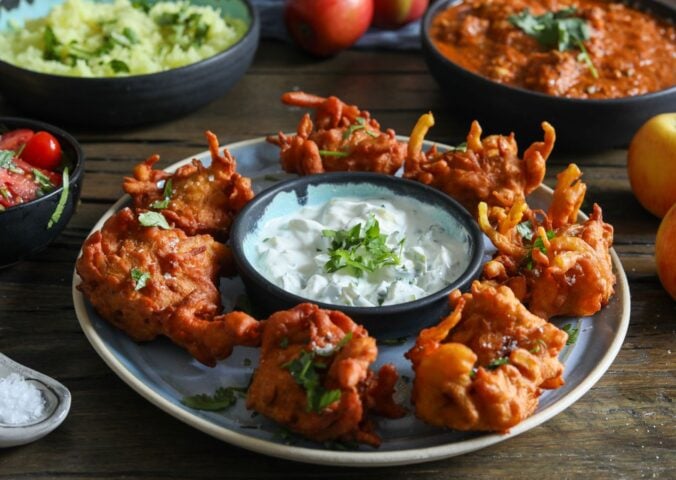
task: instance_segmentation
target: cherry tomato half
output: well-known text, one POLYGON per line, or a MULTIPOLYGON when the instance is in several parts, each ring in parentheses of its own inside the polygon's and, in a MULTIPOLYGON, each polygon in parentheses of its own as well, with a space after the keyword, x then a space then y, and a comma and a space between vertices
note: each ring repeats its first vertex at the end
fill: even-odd
POLYGON ((39 131, 28 140, 21 154, 22 159, 34 166, 49 170, 53 170, 60 165, 62 154, 60 145, 56 138, 49 133, 44 131, 39 131))

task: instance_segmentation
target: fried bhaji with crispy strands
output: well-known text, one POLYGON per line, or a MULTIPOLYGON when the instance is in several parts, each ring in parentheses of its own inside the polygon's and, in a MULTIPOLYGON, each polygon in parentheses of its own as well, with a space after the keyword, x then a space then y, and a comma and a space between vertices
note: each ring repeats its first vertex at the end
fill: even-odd
POLYGON ((428 131, 434 124, 434 118, 430 112, 421 116, 411 134, 405 166, 404 177, 416 180, 439 189, 457 200, 475 216, 478 203, 482 201, 491 206, 509 207, 537 188, 541 183, 545 175, 546 163, 555 143, 555 130, 549 123, 543 121, 544 141, 534 143, 524 152, 523 159, 518 158, 518 150, 513 132, 510 136, 491 135, 481 139, 482 130, 478 122, 473 120, 467 139, 466 150, 456 149, 441 153, 435 145, 425 153, 423 149, 423 140, 428 131))
POLYGON ((281 132, 276 136, 268 136, 267 141, 281 147, 280 156, 282 168, 287 172, 305 175, 336 171, 363 171, 393 174, 402 166, 406 153, 406 144, 397 141, 394 130, 382 131, 378 122, 370 116, 369 111, 363 111, 353 105, 346 104, 334 96, 325 98, 301 92, 287 92, 281 97, 284 104, 315 109, 314 124, 309 114, 305 114, 298 125, 296 135, 288 136, 281 132))
POLYGON ((454 311, 437 326, 423 330, 418 337, 415 346, 405 355, 411 360, 415 374, 412 397, 417 417, 432 425, 465 431, 470 430, 505 432, 532 414, 536 408, 542 388, 550 389, 557 388, 563 384, 563 366, 556 357, 567 341, 567 334, 553 325, 529 312, 508 287, 495 285, 491 282, 474 282, 470 293, 462 295, 456 290, 450 296, 454 311))
POLYGON ((122 187, 132 198, 137 209, 156 209, 160 208, 165 217, 177 227, 182 229, 189 235, 203 234, 207 233, 213 235, 217 240, 224 241, 228 239, 229 230, 234 217, 253 196, 250 179, 242 176, 236 172, 236 160, 226 148, 220 154, 217 136, 207 130, 205 134, 213 162, 207 168, 196 158, 189 164, 181 167, 173 174, 160 170, 154 170, 153 166, 160 159, 159 155, 154 155, 134 168, 134 177, 126 177, 122 187), (165 186, 158 186, 159 181, 171 182, 171 191, 165 199, 165 186), (166 200, 166 208, 156 206, 166 200))
POLYGON ((259 322, 239 311, 218 316, 221 306, 217 283, 220 270, 232 261, 229 249, 208 235, 187 236, 182 230, 142 226, 129 208, 125 208, 107 220, 102 229, 93 233, 84 243, 82 256, 77 260, 76 269, 82 280, 78 288, 88 299, 100 316, 123 331, 136 341, 149 341, 162 334, 185 348, 198 360, 212 366, 217 360, 229 356, 234 345, 256 345, 260 342, 259 322))
POLYGON ((589 219, 580 224, 576 222, 586 189, 577 166, 572 164, 559 174, 551 205, 547 214, 524 210, 522 204, 515 204, 509 211, 496 207, 489 210, 486 204, 479 204, 479 225, 498 250, 497 256, 484 266, 483 277, 508 285, 534 314, 547 318, 558 315, 585 316, 594 314, 607 304, 613 293, 616 279, 612 271, 612 263, 609 251, 613 241, 613 227, 603 221, 601 208, 595 204, 589 219), (527 237, 520 233, 517 227, 525 213, 528 219, 524 224, 527 237), (501 228, 501 218, 512 217, 506 228, 501 228))
POLYGON ((397 375, 392 366, 383 366, 378 377, 369 368, 377 356, 376 342, 363 327, 356 324, 342 312, 319 309, 316 305, 305 303, 286 311, 276 312, 267 319, 263 331, 260 362, 248 391, 247 406, 295 432, 315 441, 354 441, 378 447, 380 440, 366 414, 368 409, 392 417, 402 416, 405 410, 393 402, 392 397, 397 375))

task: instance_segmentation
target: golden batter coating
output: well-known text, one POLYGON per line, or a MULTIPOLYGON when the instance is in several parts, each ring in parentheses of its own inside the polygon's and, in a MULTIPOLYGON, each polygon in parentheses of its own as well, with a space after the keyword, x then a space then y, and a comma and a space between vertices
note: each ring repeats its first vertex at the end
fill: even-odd
POLYGON ((136 341, 148 341, 164 334, 205 364, 212 365, 219 359, 229 356, 235 344, 256 345, 259 341, 258 321, 238 311, 217 317, 221 309, 220 294, 217 287, 219 272, 225 267, 232 270, 230 250, 207 235, 187 236, 182 230, 142 226, 133 210, 125 208, 107 220, 102 229, 93 233, 84 243, 82 255, 77 261, 76 268, 82 280, 78 288, 84 294, 100 316, 122 330, 136 341))
POLYGON ((609 251, 613 241, 613 227, 603 221, 601 208, 595 204, 588 220, 580 224, 575 222, 587 188, 581 180, 581 173, 577 165, 571 164, 559 176, 552 203, 547 214, 530 212, 523 203, 514 205, 509 211, 495 207, 489 210, 485 203, 479 207, 479 223, 482 229, 491 239, 498 250, 496 257, 484 266, 483 277, 509 285, 533 313, 544 318, 560 315, 581 316, 593 315, 608 303, 613 293, 616 280, 609 251), (527 222, 521 222, 524 212, 528 218, 527 222), (501 219, 511 217, 511 222, 505 223, 501 219))
POLYGON ((287 92, 282 97, 282 101, 288 105, 316 109, 314 124, 309 114, 305 114, 299 122, 296 135, 288 136, 281 132, 276 136, 269 136, 267 141, 281 147, 280 156, 282 168, 287 172, 305 175, 336 171, 363 171, 393 174, 397 172, 403 163, 406 153, 406 144, 398 141, 393 130, 381 131, 379 123, 371 117, 368 111, 363 111, 353 105, 347 105, 335 96, 324 98, 302 92, 287 92))
POLYGON ((369 368, 377 356, 376 342, 363 327, 356 324, 342 312, 319 309, 316 305, 305 303, 286 311, 276 312, 266 320, 263 332, 260 362, 248 391, 246 407, 257 411, 299 434, 319 442, 331 440, 354 441, 378 447, 380 440, 366 414, 368 409, 390 416, 401 416, 405 411, 393 403, 392 394, 397 376, 392 366, 383 367, 380 381, 369 368))
POLYGON ((217 137, 210 131, 205 132, 211 154, 212 162, 209 167, 204 167, 200 161, 195 159, 189 164, 181 167, 173 174, 160 170, 154 170, 153 165, 160 159, 159 155, 154 155, 134 168, 134 177, 126 177, 122 187, 133 199, 135 208, 145 210, 153 209, 160 210, 169 221, 189 235, 210 234, 220 241, 226 241, 235 216, 254 195, 249 178, 242 176, 236 172, 236 160, 226 148, 220 154, 217 137), (171 187, 168 192, 165 187, 168 183, 171 187), (160 181, 166 182, 161 186, 157 186, 160 181))
POLYGON ((434 124, 434 118, 430 112, 421 116, 413 130, 409 142, 404 177, 438 188, 461 203, 472 215, 476 217, 478 203, 483 201, 492 206, 510 207, 516 202, 523 199, 540 185, 545 175, 546 163, 555 143, 555 131, 549 123, 543 121, 542 126, 545 133, 544 141, 534 143, 524 152, 523 159, 519 158, 517 145, 513 134, 508 136, 494 135, 481 138, 482 129, 477 121, 473 121, 467 138, 466 147, 458 148, 442 153, 434 146, 425 153, 422 148, 424 138, 428 131, 434 124))
POLYGON ((509 288, 488 282, 474 282, 470 293, 462 295, 456 290, 450 296, 454 311, 437 326, 423 330, 418 337, 415 346, 405 355, 411 360, 415 374, 412 399, 418 417, 429 424, 459 430, 472 430, 505 432, 532 414, 536 408, 542 388, 557 388, 563 384, 563 366, 556 357, 567 341, 567 334, 553 325, 529 312, 518 300, 509 288))

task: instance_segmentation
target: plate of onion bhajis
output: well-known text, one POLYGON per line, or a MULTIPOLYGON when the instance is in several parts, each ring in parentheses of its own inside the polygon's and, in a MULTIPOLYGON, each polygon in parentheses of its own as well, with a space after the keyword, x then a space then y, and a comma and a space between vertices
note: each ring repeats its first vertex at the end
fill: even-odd
POLYGON ((629 292, 624 272, 613 249, 613 227, 603 221, 602 208, 594 203, 587 216, 581 212, 586 190, 581 170, 573 163, 558 174, 554 190, 542 185, 547 161, 555 145, 555 128, 543 121, 543 140, 527 147, 520 156, 514 135, 483 135, 479 122, 471 123, 466 143, 453 147, 424 140, 435 121, 431 113, 422 114, 407 138, 381 126, 370 114, 335 97, 325 98, 301 92, 284 93, 282 103, 306 109, 294 134, 277 134, 220 147, 215 134, 206 131, 208 150, 161 171, 154 168, 158 155, 139 163, 122 183, 126 194, 97 223, 83 245, 75 267, 72 295, 80 324, 93 347, 114 372, 146 399, 176 418, 221 440, 264 454, 311 463, 351 466, 395 465, 430 461, 474 451, 527 431, 564 410, 588 391, 609 367, 622 345, 629 321, 629 292), (397 339, 380 340, 339 310, 325 310, 310 302, 259 319, 237 274, 228 240, 233 219, 256 193, 284 179, 332 171, 369 171, 402 176, 437 188, 459 201, 474 217, 492 247, 481 275, 466 292, 452 291, 447 316, 422 331, 412 318, 411 335, 397 339))

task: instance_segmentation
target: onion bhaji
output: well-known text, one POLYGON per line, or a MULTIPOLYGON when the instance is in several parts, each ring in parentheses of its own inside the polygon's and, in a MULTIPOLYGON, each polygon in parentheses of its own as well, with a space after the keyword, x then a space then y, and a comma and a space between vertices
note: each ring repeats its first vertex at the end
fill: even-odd
POLYGON ((423 330, 418 337, 415 346, 405 355, 411 360, 415 374, 412 397, 417 417, 431 425, 465 431, 470 430, 505 432, 532 414, 536 408, 541 389, 555 389, 563 384, 563 366, 557 358, 568 337, 566 333, 547 321, 529 312, 508 287, 477 281, 472 284, 471 292, 463 295, 457 290, 449 295, 454 311, 437 326, 423 330))
POLYGON ((276 136, 269 136, 267 141, 281 147, 280 157, 282 167, 286 172, 305 175, 336 171, 364 171, 393 174, 402 166, 406 153, 406 144, 398 141, 392 128, 382 132, 378 122, 370 116, 369 112, 360 110, 357 106, 346 104, 334 96, 325 98, 301 92, 287 92, 282 97, 282 101, 288 105, 316 109, 314 124, 307 112, 298 124, 296 135, 288 136, 281 132, 276 136))
POLYGON ((182 230, 143 226, 130 208, 125 208, 107 220, 101 230, 95 232, 85 241, 81 257, 77 260, 76 269, 82 280, 78 287, 104 319, 125 332, 135 341, 149 341, 160 335, 167 336, 204 364, 214 365, 217 360, 229 356, 234 345, 257 345, 260 341, 259 322, 243 313, 234 312, 219 316, 221 305, 217 284, 219 273, 223 268, 232 268, 232 258, 226 246, 217 242, 209 235, 187 236, 182 230))
POLYGON ((160 170, 154 170, 153 165, 160 159, 159 155, 152 156, 134 168, 134 177, 126 177, 122 187, 132 198, 136 209, 160 209, 165 217, 177 227, 183 229, 188 235, 211 234, 219 241, 226 241, 234 217, 254 195, 249 178, 242 176, 236 172, 236 160, 226 148, 220 154, 217 136, 207 130, 205 134, 213 162, 207 168, 196 158, 191 163, 180 168, 173 174, 160 170), (157 184, 164 180, 163 187, 157 184))
POLYGON ((477 121, 473 121, 467 138, 466 147, 457 147, 446 152, 440 152, 435 145, 425 153, 422 148, 425 135, 434 124, 434 118, 430 112, 421 116, 411 134, 403 176, 440 189, 458 201, 472 214, 476 215, 478 203, 482 201, 491 206, 511 207, 518 199, 522 199, 540 185, 545 175, 546 163, 555 143, 555 129, 548 123, 543 121, 544 141, 534 143, 524 152, 523 159, 518 158, 518 149, 513 133, 508 136, 491 135, 481 139, 482 129, 477 121))
POLYGON ((492 240, 498 251, 495 258, 484 265, 483 277, 509 286, 534 314, 546 318, 558 315, 583 316, 592 315, 606 305, 613 293, 616 279, 613 273, 609 250, 613 242, 613 227, 603 221, 601 208, 595 203, 589 219, 581 223, 575 223, 587 188, 581 180, 581 172, 574 163, 558 175, 552 203, 547 213, 531 211, 523 201, 517 203, 508 210, 498 207, 489 208, 486 204, 479 205, 479 224, 486 235, 492 240))
POLYGON ((397 376, 393 366, 385 364, 377 375, 368 368, 377 357, 376 342, 363 327, 356 324, 346 315, 337 311, 322 310, 314 304, 304 303, 286 311, 276 312, 267 319, 263 329, 260 362, 248 390, 247 407, 261 413, 295 432, 315 441, 354 441, 378 447, 380 440, 366 416, 368 410, 388 417, 399 417, 405 413, 404 409, 394 403, 392 397, 397 376))

